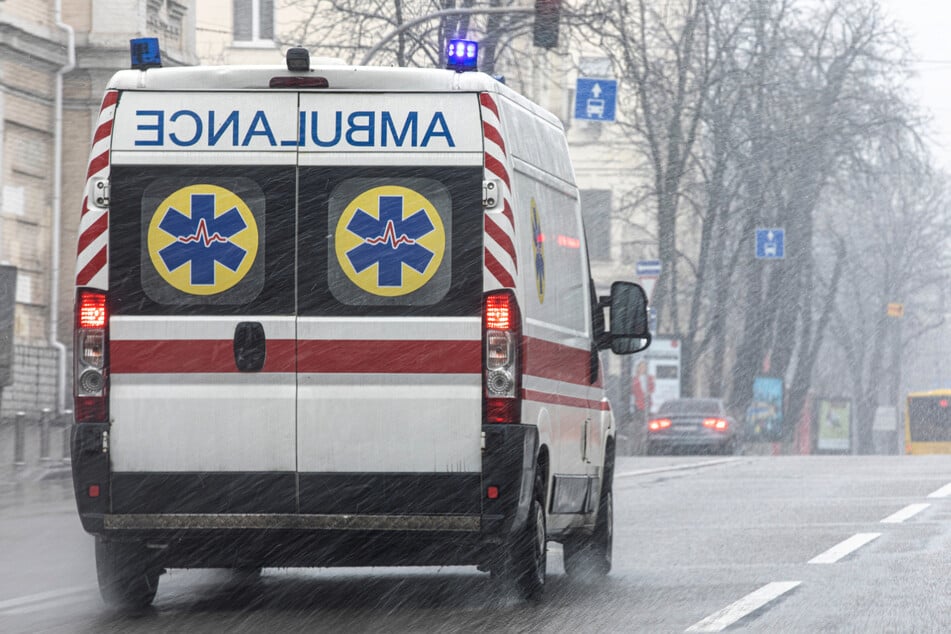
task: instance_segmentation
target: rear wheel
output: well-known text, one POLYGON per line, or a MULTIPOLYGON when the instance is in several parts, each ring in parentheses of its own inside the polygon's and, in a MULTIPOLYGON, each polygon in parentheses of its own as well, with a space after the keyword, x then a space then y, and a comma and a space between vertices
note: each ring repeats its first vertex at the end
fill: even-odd
POLYGON ((161 571, 153 562, 151 552, 140 542, 113 542, 97 537, 95 543, 97 578, 101 596, 106 604, 120 609, 141 609, 150 605, 155 596, 161 571))
POLYGON ((547 568, 547 532, 543 501, 544 496, 540 475, 536 480, 532 503, 526 523, 512 541, 508 574, 514 581, 520 596, 527 600, 538 600, 543 593, 547 568))

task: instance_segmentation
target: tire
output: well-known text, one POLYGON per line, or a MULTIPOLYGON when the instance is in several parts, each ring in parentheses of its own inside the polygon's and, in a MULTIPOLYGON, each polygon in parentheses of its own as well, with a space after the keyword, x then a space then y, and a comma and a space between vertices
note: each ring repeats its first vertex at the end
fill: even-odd
POLYGON ((613 472, 604 474, 606 485, 601 493, 595 527, 591 535, 578 536, 567 539, 563 544, 565 573, 572 577, 583 578, 605 577, 610 571, 612 566, 613 546, 613 472))
POLYGON ((543 501, 543 488, 540 483, 540 478, 536 478, 535 490, 528 518, 524 526, 513 540, 510 556, 508 576, 514 581, 519 595, 523 600, 538 601, 543 594, 547 569, 547 529, 543 501))
POLYGON ((95 543, 95 551, 98 585, 103 601, 111 607, 127 610, 140 610, 149 606, 155 598, 161 569, 154 565, 151 554, 144 544, 106 541, 97 536, 95 543))

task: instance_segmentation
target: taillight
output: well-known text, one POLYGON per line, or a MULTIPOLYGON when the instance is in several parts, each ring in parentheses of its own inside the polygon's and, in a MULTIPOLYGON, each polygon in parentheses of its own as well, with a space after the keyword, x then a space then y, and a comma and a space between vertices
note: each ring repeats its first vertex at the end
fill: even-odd
POLYGON ((484 400, 485 422, 490 423, 519 423, 521 406, 520 387, 519 347, 521 337, 519 312, 516 299, 510 289, 488 293, 484 298, 483 313, 484 369, 484 400))
POLYGON ((724 419, 720 418, 707 418, 703 420, 703 426, 709 428, 714 429, 718 431, 724 431, 728 429, 728 421, 724 419))
POLYGON ((301 88, 329 88, 329 83, 325 77, 309 76, 305 77, 293 76, 278 76, 270 79, 269 84, 269 88, 290 88, 294 89, 301 88))
POLYGON ((76 422, 106 422, 108 418, 107 394, 108 389, 106 359, 108 346, 107 329, 108 317, 106 296, 103 292, 83 290, 77 295, 74 346, 74 408, 76 422))
POLYGON ((662 418, 660 419, 653 419, 649 421, 648 426, 649 431, 657 431, 671 427, 671 419, 662 418))

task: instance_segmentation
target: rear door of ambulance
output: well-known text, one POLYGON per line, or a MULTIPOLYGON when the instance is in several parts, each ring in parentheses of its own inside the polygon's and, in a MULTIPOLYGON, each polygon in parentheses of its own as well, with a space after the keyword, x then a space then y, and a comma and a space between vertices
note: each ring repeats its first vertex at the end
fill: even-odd
POLYGON ((301 124, 298 265, 298 367, 297 454, 301 513, 347 516, 350 528, 478 530, 481 502, 482 351, 481 346, 482 255, 482 132, 477 93, 301 93, 301 124))
POLYGON ((298 95, 290 93, 121 92, 113 131, 109 257, 112 502, 113 514, 220 513, 292 513, 297 511, 296 440, 295 200, 297 147, 280 144, 281 139, 296 139, 298 95))

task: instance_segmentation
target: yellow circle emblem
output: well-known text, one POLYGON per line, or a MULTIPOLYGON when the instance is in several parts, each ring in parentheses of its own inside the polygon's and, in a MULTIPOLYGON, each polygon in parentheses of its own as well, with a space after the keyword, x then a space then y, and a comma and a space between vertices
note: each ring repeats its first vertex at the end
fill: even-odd
POLYGON ((431 202, 421 194, 409 188, 398 186, 378 186, 357 195, 346 207, 340 217, 335 230, 335 251, 340 266, 345 275, 362 290, 378 296, 395 297, 409 294, 421 288, 434 276, 442 261, 446 245, 445 231, 439 214, 431 202))
POLYGON ((251 210, 241 198, 227 189, 209 184, 198 184, 181 188, 164 199, 156 210, 149 224, 147 242, 151 262, 161 277, 172 286, 182 292, 195 295, 213 295, 230 289, 242 280, 251 268, 256 258, 259 242, 257 225, 251 210))

